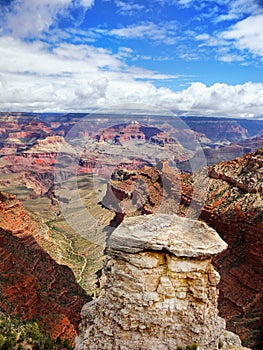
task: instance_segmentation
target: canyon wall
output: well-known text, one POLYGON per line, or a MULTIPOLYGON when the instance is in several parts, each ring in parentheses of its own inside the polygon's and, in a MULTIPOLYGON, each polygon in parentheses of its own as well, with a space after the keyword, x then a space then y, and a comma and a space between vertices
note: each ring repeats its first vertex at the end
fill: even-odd
POLYGON ((19 317, 25 320, 34 320, 38 322, 41 330, 48 333, 54 339, 60 338, 69 340, 73 344, 78 329, 78 325, 80 321, 80 312, 83 304, 91 299, 86 293, 78 284, 71 270, 66 266, 57 264, 42 248, 40 244, 43 236, 48 234, 48 228, 28 213, 14 196, 0 192, 0 307, 0 311, 12 316, 19 317))

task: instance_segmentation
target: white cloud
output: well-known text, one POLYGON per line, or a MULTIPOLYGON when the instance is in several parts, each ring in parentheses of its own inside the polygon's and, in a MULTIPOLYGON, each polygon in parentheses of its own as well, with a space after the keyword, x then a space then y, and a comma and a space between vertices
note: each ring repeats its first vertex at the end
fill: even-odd
POLYGON ((261 5, 260 4, 260 0, 213 0, 213 2, 210 1, 212 0, 204 0, 201 2, 198 0, 159 0, 162 2, 173 3, 173 4, 177 3, 182 6, 189 7, 193 7, 201 9, 206 6, 210 6, 212 2, 212 7, 216 7, 216 5, 223 6, 227 9, 226 10, 232 14, 251 14, 258 10, 263 6, 261 5))
POLYGON ((100 69, 106 68, 114 70, 118 69, 123 63, 113 55, 111 55, 105 48, 97 48, 85 45, 61 44, 52 49, 46 44, 42 42, 27 43, 11 37, 2 37, 0 40, 0 53, 1 57, 0 64, 0 71, 5 72, 21 74, 28 72, 39 75, 60 75, 65 73, 74 74, 78 73, 88 74, 96 72, 100 69))
MULTIPOLYGON (((13 9, 8 16, 9 29, 13 31, 13 36, 8 36, 2 32, 0 38, 0 101, 2 110, 45 111, 86 111, 90 109, 123 103, 141 103, 172 110, 179 114, 211 115, 237 117, 248 117, 262 115, 263 102, 263 84, 248 83, 241 85, 230 86, 225 84, 215 84, 209 87, 199 82, 194 82, 186 89, 176 92, 164 87, 158 88, 153 84, 160 85, 167 81, 180 78, 175 74, 164 74, 134 66, 128 66, 125 62, 126 58, 133 59, 157 60, 157 55, 143 55, 128 47, 120 47, 115 55, 110 50, 89 45, 101 36, 112 36, 116 38, 145 40, 168 45, 176 43, 175 54, 186 59, 198 59, 194 52, 189 49, 187 39, 200 41, 199 50, 202 45, 213 46, 222 61, 229 62, 241 60, 236 49, 233 53, 233 47, 263 56, 263 42, 261 30, 262 14, 242 20, 225 32, 212 34, 183 32, 175 21, 154 23, 146 22, 109 30, 92 28, 87 31, 80 31, 73 27, 63 32, 58 28, 54 29, 59 15, 67 15, 69 9, 75 6, 82 6, 84 11, 93 5, 94 0, 17 0, 13 9), (45 38, 42 33, 50 29, 54 28, 48 38, 52 45, 40 40, 22 41, 19 37, 45 38)), ((243 11, 249 11, 245 1, 241 0, 230 1, 218 0, 223 5, 231 6, 232 12, 224 16, 239 16, 237 3, 243 11)), ((134 2, 114 0, 122 13, 130 14, 134 11, 140 11, 142 6, 134 2)), ((194 3, 198 5, 198 2, 189 0, 155 0, 155 3, 176 3, 182 6, 190 6, 194 3)), ((167 52, 160 51, 160 59, 168 60, 167 52)), ((248 4, 253 0, 247 0, 248 4)))
POLYGON ((79 4, 84 7, 87 8, 89 8, 93 6, 94 5, 94 1, 96 0, 79 0, 79 4))
POLYGON ((158 24, 151 22, 145 22, 138 24, 120 28, 112 29, 108 31, 104 31, 104 33, 112 36, 116 36, 121 38, 136 39, 148 40, 166 44, 169 45, 174 44, 177 40, 177 33, 178 25, 174 20, 169 22, 163 22, 158 24))
POLYGON ((249 17, 239 22, 233 26, 227 31, 221 33, 221 37, 226 40, 231 40, 238 49, 243 50, 248 50, 253 53, 262 57, 263 57, 263 33, 262 29, 263 17, 263 13, 258 15, 249 17))
POLYGON ((241 85, 230 86, 226 84, 215 84, 209 87, 201 83, 195 82, 188 89, 176 94, 170 94, 168 101, 172 109, 176 104, 180 106, 180 110, 199 115, 225 116, 240 117, 251 117, 262 114, 261 110, 262 110, 263 84, 259 83, 257 84, 249 82, 245 84, 241 85))
POLYGON ((114 0, 116 5, 119 9, 119 13, 123 14, 124 15, 135 15, 133 14, 144 9, 144 6, 133 2, 129 0, 129 1, 114 0))
POLYGON ((198 40, 202 41, 206 41, 210 39, 210 35, 206 33, 202 33, 204 34, 196 35, 195 39, 198 40))
POLYGON ((179 78, 179 75, 165 74, 161 74, 153 71, 138 67, 130 67, 126 69, 128 70, 126 71, 133 75, 131 76, 136 79, 149 80, 167 80, 172 79, 179 78))
POLYGON ((130 49, 132 48, 126 47, 120 47, 119 46, 118 55, 121 59, 125 58, 123 59, 127 58, 135 56, 134 55, 134 50, 130 49))
POLYGON ((67 10, 71 7, 77 6, 81 6, 87 9, 94 5, 94 0, 42 0, 19 0, 15 1, 11 11, 7 13, 6 22, 7 28, 12 31, 13 35, 17 37, 37 37, 43 32, 48 30, 55 22, 59 13, 65 15, 67 10))
POLYGON ((224 2, 224 0, 217 0, 218 3, 222 5, 226 6, 226 11, 225 13, 220 15, 216 18, 215 17, 215 22, 219 22, 236 20, 240 19, 244 16, 248 16, 255 15, 261 13, 262 13, 262 5, 260 5, 260 1, 256 0, 233 0, 224 2))
POLYGON ((218 31, 208 34, 209 33, 196 34, 194 37, 195 40, 200 42, 199 47, 209 46, 214 48, 215 56, 218 60, 225 62, 246 62, 248 64, 258 59, 262 60, 263 56, 263 33, 262 29, 263 17, 263 13, 254 16, 250 16, 242 20, 237 22, 223 31, 218 31))
POLYGON ((259 1, 255 0, 234 0, 229 3, 230 7, 230 13, 241 14, 254 14, 260 10, 260 8, 259 1))
POLYGON ((218 57, 220 61, 229 63, 230 62, 243 62, 244 60, 241 56, 234 54, 230 54, 230 53, 228 54, 223 54, 218 56, 220 57, 218 57))
POLYGON ((88 101, 91 105, 94 104, 96 105, 99 101, 103 101, 107 98, 106 93, 107 95, 108 83, 108 79, 105 77, 101 77, 101 78, 90 81, 87 82, 86 87, 84 84, 84 88, 83 90, 83 86, 79 88, 75 89, 75 95, 78 101, 82 101, 82 103, 88 101))
MULTIPOLYGON (((160 82, 166 79, 176 79, 176 75, 168 75, 136 67, 128 67, 118 55, 114 55, 105 49, 84 45, 62 44, 51 50, 48 44, 37 42, 29 44, 10 38, 0 38, 0 72, 0 96, 1 110, 34 111, 38 112, 45 111, 82 111, 87 112, 92 109, 124 103, 141 103, 163 108, 167 108, 179 114, 215 115, 219 116, 246 117, 261 115, 263 106, 263 84, 248 83, 241 85, 230 86, 225 84, 215 84, 209 87, 199 82, 194 82, 186 89, 176 93, 166 87, 156 88, 152 81, 160 82)), ((123 52, 130 52, 129 48, 123 48, 123 52)))
POLYGON ((192 0, 178 0, 178 3, 183 6, 187 6, 191 4, 192 2, 192 0))

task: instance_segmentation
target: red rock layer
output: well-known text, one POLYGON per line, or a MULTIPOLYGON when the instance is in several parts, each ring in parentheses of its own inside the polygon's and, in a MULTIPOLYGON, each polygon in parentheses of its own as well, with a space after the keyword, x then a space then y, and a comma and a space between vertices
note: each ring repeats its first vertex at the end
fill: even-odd
POLYGON ((0 309, 7 314, 20 317, 26 320, 34 319, 39 322, 41 329, 46 331, 54 338, 60 337, 74 341, 80 321, 80 312, 83 305, 89 298, 83 289, 78 285, 72 272, 68 267, 57 264, 41 247, 37 242, 44 233, 44 227, 39 223, 33 220, 15 197, 1 193, 0 200, 0 273, 1 277, 0 282, 0 309))
POLYGON ((16 140, 17 143, 19 139, 21 143, 28 143, 32 142, 37 139, 42 139, 49 135, 53 135, 54 133, 45 123, 41 121, 35 116, 16 114, 11 114, 7 113, 3 115, 1 113, 0 116, 1 127, 0 131, 1 137, 7 140, 16 140))
POLYGON ((168 132, 162 130, 158 128, 153 126, 149 126, 141 124, 135 121, 125 124, 119 124, 106 129, 99 130, 99 131, 91 136, 95 139, 100 142, 110 141, 116 143, 122 143, 129 140, 146 140, 150 142, 155 144, 162 145, 175 142, 174 138, 171 137, 168 132))
POLYGON ((222 315, 228 322, 229 326, 239 334, 242 339, 249 342, 249 346, 256 346, 260 349, 263 344, 259 331, 260 327, 260 314, 263 308, 263 217, 263 149, 240 158, 216 165, 210 169, 210 189, 207 203, 200 216, 220 233, 221 237, 229 244, 229 249, 214 261, 222 277, 219 287, 221 291, 220 302, 220 310, 222 315))

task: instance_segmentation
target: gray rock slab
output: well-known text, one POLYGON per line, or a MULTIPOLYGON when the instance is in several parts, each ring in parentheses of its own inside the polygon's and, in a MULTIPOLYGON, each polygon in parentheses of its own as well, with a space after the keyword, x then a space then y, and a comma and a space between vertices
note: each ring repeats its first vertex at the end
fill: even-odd
POLYGON ((222 240, 216 231, 203 222, 181 217, 177 215, 160 214, 156 214, 125 218, 119 227, 114 231, 109 240, 109 250, 121 251, 129 253, 136 253, 147 250, 154 250, 159 251, 164 249, 179 257, 207 257, 215 255, 221 252, 227 248, 227 244, 222 240))

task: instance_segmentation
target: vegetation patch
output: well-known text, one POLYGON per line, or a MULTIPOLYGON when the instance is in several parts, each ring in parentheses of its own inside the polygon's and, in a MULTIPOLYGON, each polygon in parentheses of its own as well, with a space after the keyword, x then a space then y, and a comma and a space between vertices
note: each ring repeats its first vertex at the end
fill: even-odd
POLYGON ((59 338, 55 339, 51 339, 49 335, 42 333, 39 328, 38 323, 33 321, 23 321, 17 318, 13 318, 2 315, 0 315, 0 350, 42 350, 57 350, 61 349, 66 350, 74 350, 69 339, 63 340, 59 338))

